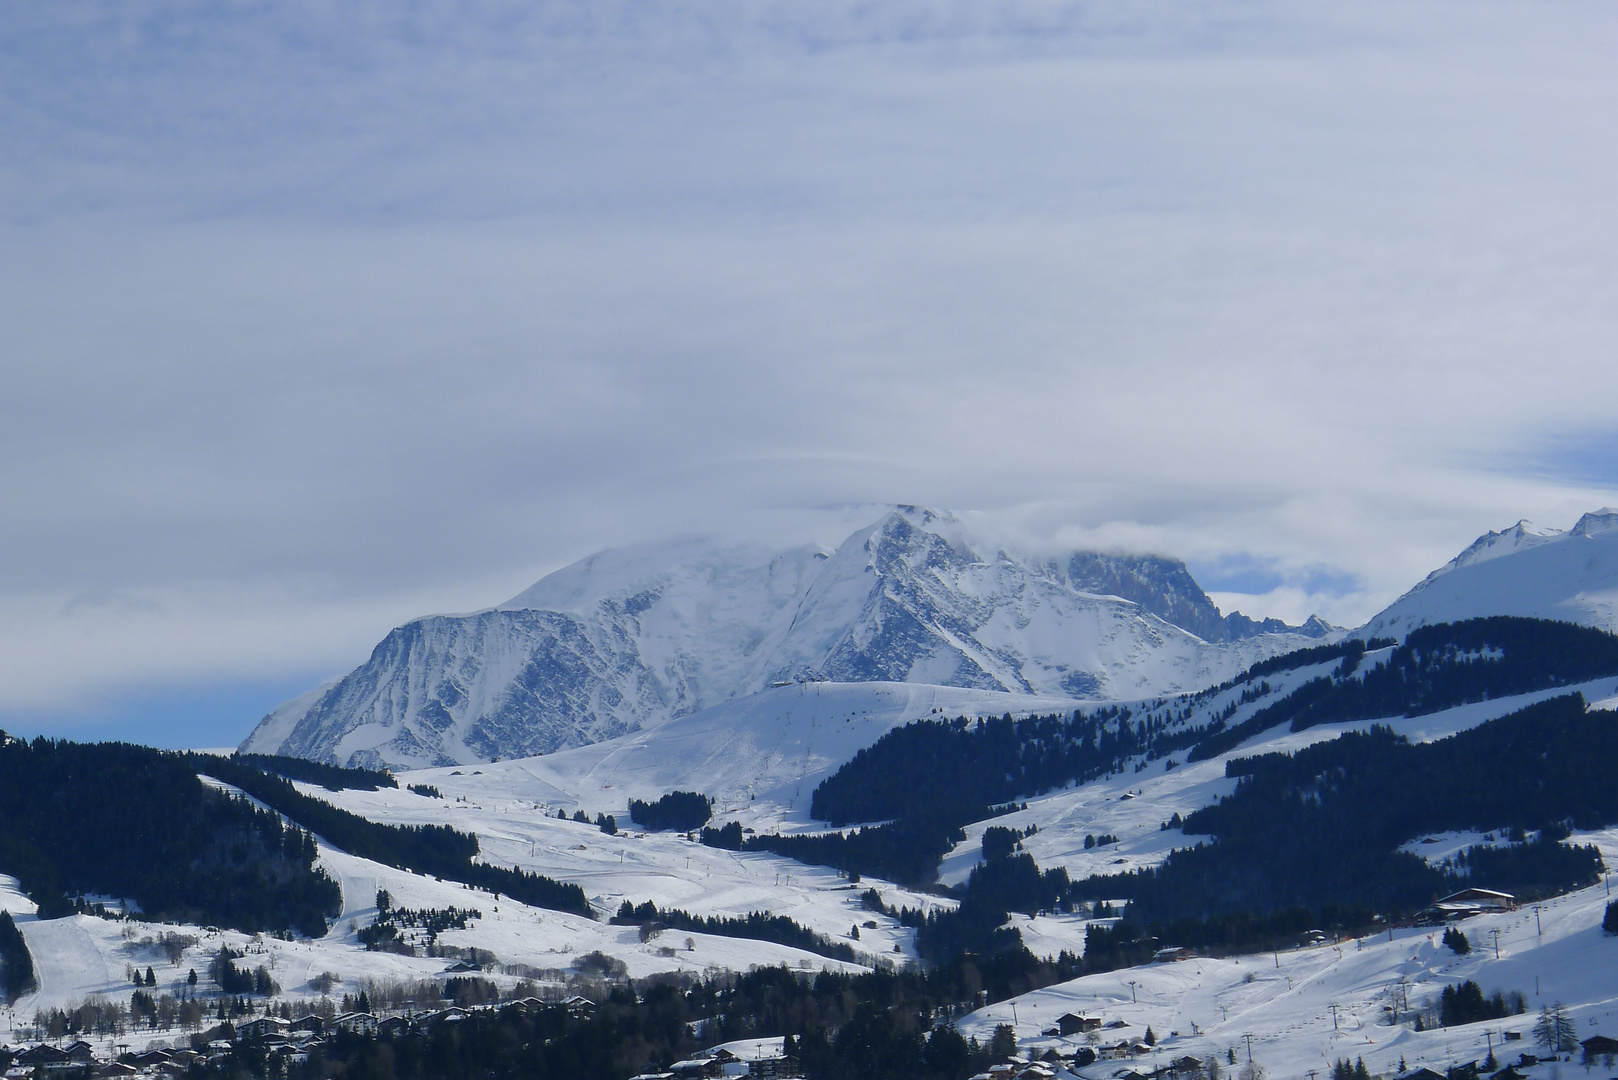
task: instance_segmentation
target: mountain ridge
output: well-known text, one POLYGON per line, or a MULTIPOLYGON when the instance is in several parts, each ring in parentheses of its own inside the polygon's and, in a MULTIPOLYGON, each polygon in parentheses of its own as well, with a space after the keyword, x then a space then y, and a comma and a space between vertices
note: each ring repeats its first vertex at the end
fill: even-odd
POLYGON ((1607 507, 1582 515, 1569 530, 1539 528, 1525 519, 1504 530, 1487 532, 1447 563, 1438 568, 1353 633, 1363 637, 1385 636, 1402 637, 1417 626, 1484 615, 1514 615, 1572 622, 1618 632, 1618 509, 1607 507))
POLYGON ((544 753, 614 737, 783 683, 887 681, 1071 698, 1135 695, 1198 687, 1227 677, 1247 664, 1333 631, 1317 619, 1302 627, 1221 614, 1180 561, 1160 556, 1070 552, 1060 558, 1030 558, 974 543, 955 516, 906 506, 853 533, 830 553, 808 545, 783 549, 692 540, 654 547, 603 551, 556 572, 501 605, 464 616, 428 616, 392 630, 357 670, 270 713, 241 746, 245 751, 288 754, 342 764, 421 767, 544 753))

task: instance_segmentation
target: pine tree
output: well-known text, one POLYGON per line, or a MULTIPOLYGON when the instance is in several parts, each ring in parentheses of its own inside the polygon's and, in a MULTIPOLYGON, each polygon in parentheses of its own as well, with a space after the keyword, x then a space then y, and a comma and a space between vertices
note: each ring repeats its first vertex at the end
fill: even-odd
POLYGON ((145 985, 149 987, 156 987, 156 979, 154 971, 152 967, 148 966, 145 973, 145 985))
POLYGON ((1572 1052, 1578 1045, 1574 1021, 1566 1015, 1561 1002, 1556 1002, 1553 1008, 1553 1013, 1556 1023, 1557 1047, 1564 1052, 1572 1052))
POLYGON ((1577 1044, 1574 1022, 1566 1014, 1563 1004, 1559 1001, 1550 1006, 1542 1006, 1539 1017, 1534 1026, 1533 1031, 1536 1042, 1541 1046, 1554 1053, 1571 1051, 1577 1044))
POLYGON ((1618 901, 1611 901, 1606 906, 1602 926, 1605 933, 1612 934, 1618 934, 1618 901))

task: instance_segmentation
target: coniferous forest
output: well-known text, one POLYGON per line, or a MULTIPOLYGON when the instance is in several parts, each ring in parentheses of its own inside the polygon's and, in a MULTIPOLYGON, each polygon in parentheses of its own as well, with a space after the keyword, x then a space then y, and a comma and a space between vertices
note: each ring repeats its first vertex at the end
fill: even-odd
POLYGON ((8 911, 0 910, 0 1004, 8 1004, 23 994, 30 992, 37 985, 32 958, 26 943, 8 911))
POLYGON ((289 756, 239 753, 232 755, 234 760, 247 764, 259 770, 295 780, 318 784, 330 791, 353 790, 375 791, 381 788, 397 788, 397 780, 387 771, 338 766, 289 756))
POLYGON ((300 792, 283 776, 267 774, 241 759, 189 753, 183 757, 194 769, 233 785, 316 833, 346 852, 384 864, 457 881, 492 892, 507 895, 523 903, 592 917, 588 900, 579 886, 518 869, 475 862, 479 847, 476 837, 447 826, 396 826, 374 822, 300 792))
MULTIPOLYGON (((290 931, 321 935, 342 902, 337 885, 313 863, 318 854, 314 831, 346 851, 392 865, 451 879, 535 905, 590 915, 589 905, 580 887, 524 871, 478 863, 476 838, 444 826, 399 827, 375 823, 298 792, 286 778, 260 770, 248 759, 163 751, 121 743, 85 744, 41 739, 25 742, 0 735, 0 871, 15 876, 46 919, 74 912, 74 897, 89 893, 132 900, 148 917, 258 931, 290 931), (202 782, 199 773, 224 781, 272 808, 268 811, 202 782)), ((363 784, 371 781, 354 770, 329 769, 309 774, 319 783, 363 784)))
MULTIPOLYGON (((1183 821, 1184 831, 1214 840, 1176 853, 1159 869, 1073 882, 1042 871, 1025 854, 992 853, 964 889, 961 910, 922 918, 918 946, 927 957, 1011 947, 1016 932, 1003 930, 1007 911, 1053 908, 1088 899, 1132 899, 1127 924, 1103 934, 1094 957, 1134 955, 1153 934, 1189 945, 1234 948, 1293 934, 1312 925, 1367 925, 1376 913, 1407 914, 1470 882, 1530 896, 1558 891, 1593 881, 1601 865, 1595 851, 1557 843, 1569 829, 1618 822, 1618 799, 1604 770, 1618 748, 1618 730, 1611 713, 1587 713, 1582 698, 1568 694, 1437 743, 1413 746, 1384 729, 1348 735, 1297 754, 1232 762, 1229 775, 1246 777, 1236 795, 1183 821), (1500 829, 1500 844, 1472 848, 1441 868, 1395 850, 1425 831, 1500 829)), ((1066 716, 913 722, 864 749, 815 790, 811 812, 828 822, 888 821, 843 833, 750 836, 743 846, 918 886, 935 879, 939 859, 962 837, 961 826, 993 815, 992 805, 1116 773, 1133 757, 1212 756, 1281 723, 1297 731, 1323 722, 1409 715, 1618 673, 1618 637, 1588 628, 1533 619, 1491 618, 1418 629, 1403 643, 1346 641, 1267 660, 1225 686, 1136 715, 1120 705, 1066 716), (1188 705, 1245 685, 1244 702, 1271 694, 1267 676, 1328 663, 1333 668, 1233 728, 1225 725, 1233 706, 1207 724, 1171 726, 1163 718, 1190 718, 1188 705), (1388 650, 1362 671, 1368 651, 1388 650)))
POLYGON ((755 911, 743 917, 697 916, 683 910, 672 908, 659 908, 650 900, 637 905, 625 900, 612 922, 642 926, 645 939, 664 930, 692 931, 722 936, 773 942, 836 959, 858 962, 860 957, 853 947, 844 942, 834 941, 785 916, 755 911))
POLYGON ((46 918, 71 912, 72 897, 92 892, 132 900, 150 917, 260 931, 296 930, 310 935, 325 933, 327 918, 337 914, 341 898, 336 884, 313 864, 318 847, 307 829, 284 826, 279 815, 205 785, 181 756, 123 743, 83 744, 37 739, 29 743, 0 735, 0 871, 15 876, 46 918))
POLYGON ((699 793, 686 791, 673 791, 651 802, 633 799, 629 803, 630 819, 637 824, 652 831, 671 829, 683 831, 695 830, 706 824, 712 816, 713 799, 699 793))
MULTIPOLYGON (((1326 722, 1424 714, 1466 703, 1561 686, 1618 673, 1618 636, 1570 624, 1508 616, 1419 628, 1377 664, 1359 671, 1369 647, 1392 643, 1352 641, 1306 649, 1256 664, 1238 680, 1185 699, 1179 710, 1245 683, 1268 695, 1267 675, 1336 661, 1336 668, 1232 727, 1222 719, 1178 728, 1120 706, 1030 718, 919 720, 891 732, 857 754, 816 788, 810 814, 834 826, 899 819, 968 822, 986 817, 987 808, 1111 774, 1135 757, 1160 758, 1183 749, 1193 761, 1227 752, 1248 738, 1286 722, 1295 731, 1326 722)), ((1160 711, 1175 715, 1171 702, 1160 711)))
POLYGON ((1468 884, 1534 896, 1596 881, 1601 865, 1595 849, 1558 844, 1571 827, 1595 828, 1618 820, 1618 793, 1607 766, 1618 758, 1618 714, 1586 710, 1582 696, 1557 697, 1444 739, 1413 745, 1384 728, 1350 733, 1292 754, 1232 760, 1226 774, 1241 778, 1236 793, 1185 818, 1184 832, 1211 836, 1215 842, 1178 850, 1158 869, 1081 882, 1083 895, 1131 898, 1137 918, 1155 919, 1353 903, 1391 914, 1408 913, 1468 884), (1504 846, 1469 848, 1461 865, 1437 868, 1396 848, 1428 831, 1497 829, 1504 846))

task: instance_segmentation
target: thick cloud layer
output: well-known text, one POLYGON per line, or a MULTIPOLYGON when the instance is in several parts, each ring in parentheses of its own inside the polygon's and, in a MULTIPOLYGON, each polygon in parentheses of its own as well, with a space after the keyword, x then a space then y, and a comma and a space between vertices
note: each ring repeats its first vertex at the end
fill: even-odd
POLYGON ((160 688, 294 680, 350 667, 389 626, 423 611, 485 607, 594 547, 697 531, 837 540, 864 504, 899 501, 953 507, 1021 542, 1146 547, 1186 557, 1223 603, 1259 613, 1358 622, 1485 529, 1528 516, 1559 527, 1614 496, 1615 310, 1616 16, 1608 5, 1374 4, 945 4, 600 3, 516 5, 37 6, 0 15, 0 499, 0 717, 53 716, 160 688))

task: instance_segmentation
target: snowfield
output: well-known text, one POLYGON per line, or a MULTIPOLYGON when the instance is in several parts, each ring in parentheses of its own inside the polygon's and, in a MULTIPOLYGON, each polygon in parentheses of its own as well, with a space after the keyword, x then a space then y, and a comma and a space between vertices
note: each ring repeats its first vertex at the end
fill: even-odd
MULTIPOLYGON (((321 846, 320 864, 342 885, 344 910, 322 939, 287 942, 263 935, 82 916, 40 922, 33 915, 33 904, 17 892, 14 879, 0 879, 0 907, 11 911, 34 957, 40 988, 0 1012, 0 1043, 18 1041, 17 1029, 28 1026, 37 1010, 68 1007, 93 996, 126 1001, 134 989, 125 976, 126 965, 151 966, 160 981, 154 992, 180 994, 191 968, 202 974, 201 990, 208 990, 207 966, 222 944, 248 953, 238 966, 267 967, 287 998, 309 1003, 322 996, 314 983, 326 972, 339 976, 332 997, 359 992, 369 982, 409 982, 441 976, 454 960, 365 951, 355 932, 374 920, 376 890, 387 889, 396 908, 470 908, 483 913, 465 929, 441 932, 440 944, 491 951, 501 965, 482 974, 509 991, 525 975, 557 988, 573 973, 575 960, 597 951, 622 962, 631 978, 683 971, 697 974, 778 964, 804 971, 858 970, 862 967, 776 944, 673 930, 642 943, 638 929, 523 905, 457 884, 397 870, 321 846), (163 933, 180 933, 197 939, 171 966, 158 941, 163 933)), ((858 913, 856 897, 830 873, 826 882, 793 884, 804 895, 826 894, 806 905, 846 935, 856 918, 882 920, 887 931, 861 930, 866 940, 849 944, 871 951, 909 935, 884 916, 858 913)), ((134 1032, 120 1040, 139 1046, 148 1041, 167 1044, 181 1033, 169 1031, 147 1036, 134 1032)), ((595 829, 555 821, 565 831, 602 837, 595 829)), ((763 866, 752 868, 755 878, 770 872, 763 866)), ((669 903, 667 895, 653 894, 646 897, 669 903)))
POLYGON ((540 757, 400 774, 401 783, 430 783, 448 795, 463 796, 498 790, 554 808, 614 813, 625 823, 630 799, 653 800, 673 790, 695 790, 716 798, 715 818, 762 828, 766 823, 807 824, 810 796, 822 779, 891 730, 918 719, 1068 713, 1079 705, 1071 699, 928 685, 876 682, 872 683, 806 683, 771 689, 616 739, 540 757))
POLYGON ((1448 564, 1435 571, 1356 632, 1364 635, 1401 637, 1417 626, 1460 620, 1481 615, 1510 615, 1574 622, 1618 632, 1618 510, 1607 508, 1583 515, 1571 530, 1541 529, 1524 520, 1506 531, 1486 533, 1448 564))

